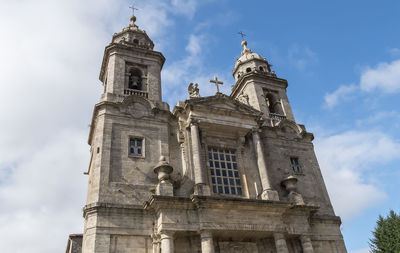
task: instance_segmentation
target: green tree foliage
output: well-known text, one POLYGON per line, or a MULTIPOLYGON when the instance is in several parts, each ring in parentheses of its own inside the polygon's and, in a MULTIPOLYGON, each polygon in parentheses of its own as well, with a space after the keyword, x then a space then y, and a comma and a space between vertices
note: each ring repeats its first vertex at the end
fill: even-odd
POLYGON ((391 210, 389 214, 386 218, 379 216, 375 229, 373 232, 373 237, 369 242, 372 253, 400 253, 400 215, 391 210))

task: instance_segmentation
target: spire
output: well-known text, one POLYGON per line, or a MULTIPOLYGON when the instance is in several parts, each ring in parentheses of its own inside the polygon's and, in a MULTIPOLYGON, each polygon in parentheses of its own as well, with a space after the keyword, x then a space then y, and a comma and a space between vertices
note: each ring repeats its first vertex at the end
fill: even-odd
POLYGON ((136 18, 136 16, 134 14, 135 10, 139 10, 133 6, 135 5, 129 6, 130 9, 132 9, 132 16, 130 18, 130 26, 137 27, 139 27, 135 24, 136 18))
POLYGON ((243 50, 241 54, 243 56, 245 54, 253 53, 252 52, 251 50, 247 48, 247 41, 243 38, 247 35, 245 34, 241 31, 239 32, 237 33, 240 34, 242 38, 242 40, 241 45, 243 46, 243 50))

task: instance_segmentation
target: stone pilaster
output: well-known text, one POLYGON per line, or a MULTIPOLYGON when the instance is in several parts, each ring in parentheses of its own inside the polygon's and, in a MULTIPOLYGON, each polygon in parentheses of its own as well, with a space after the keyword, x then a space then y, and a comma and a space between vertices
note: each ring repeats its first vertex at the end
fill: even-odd
POLYGON ((202 231, 201 234, 201 247, 202 253, 214 253, 215 251, 214 246, 212 233, 208 231, 202 231))
POLYGON ((285 236, 283 234, 279 233, 275 233, 274 236, 275 244, 277 252, 278 253, 289 253, 286 242, 285 236))
POLYGON ((173 232, 166 232, 164 231, 160 233, 161 247, 161 252, 164 253, 174 253, 174 243, 173 232))
POLYGON ((265 159, 264 156, 264 152, 263 148, 258 131, 259 130, 253 130, 253 140, 255 151, 257 158, 257 163, 261 181, 262 185, 262 189, 261 198, 265 200, 279 200, 279 197, 277 191, 273 190, 270 183, 268 175, 268 172, 265 159))
POLYGON ((314 253, 313 247, 311 241, 310 237, 304 235, 300 237, 301 242, 303 250, 304 253, 314 253))
POLYGON ((153 238, 153 243, 152 241, 153 249, 153 253, 159 253, 160 251, 160 243, 159 239, 153 238))
POLYGON ((194 194, 199 195, 210 195, 210 190, 208 185, 206 185, 206 178, 204 169, 202 167, 201 162, 201 158, 200 154, 201 146, 199 132, 199 128, 197 122, 192 121, 190 124, 191 135, 192 147, 192 152, 194 171, 195 181, 195 185, 194 194))

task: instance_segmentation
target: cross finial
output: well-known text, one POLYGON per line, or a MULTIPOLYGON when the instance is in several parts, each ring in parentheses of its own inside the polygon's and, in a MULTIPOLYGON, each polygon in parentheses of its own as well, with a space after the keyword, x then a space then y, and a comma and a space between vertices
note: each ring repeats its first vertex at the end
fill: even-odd
POLYGON ((220 93, 219 88, 219 86, 217 85, 221 84, 222 86, 223 82, 218 80, 217 75, 216 77, 215 75, 214 80, 210 80, 210 82, 215 84, 216 85, 217 93, 217 94, 220 93))
POLYGON ((241 31, 237 33, 240 34, 242 38, 243 42, 244 41, 244 37, 247 35, 245 34, 241 31))
POLYGON ((131 9, 132 9, 132 16, 134 16, 134 14, 135 10, 139 10, 133 6, 135 5, 133 3, 132 5, 128 7, 131 9))

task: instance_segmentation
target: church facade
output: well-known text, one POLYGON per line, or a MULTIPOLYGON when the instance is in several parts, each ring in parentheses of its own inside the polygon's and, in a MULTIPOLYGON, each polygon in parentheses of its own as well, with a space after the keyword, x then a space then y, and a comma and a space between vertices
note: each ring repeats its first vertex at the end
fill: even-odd
POLYGON ((154 44, 145 32, 137 27, 134 15, 130 24, 121 31, 113 35, 111 43, 105 49, 100 77, 104 90, 99 103, 95 105, 88 142, 91 148, 91 157, 88 172, 88 186, 87 199, 83 214, 85 220, 83 237, 69 241, 68 252, 98 253, 161 253, 201 252, 206 253, 245 252, 250 253, 342 253, 347 252, 340 229, 341 219, 334 213, 313 148, 313 134, 308 132, 304 126, 296 123, 286 93, 287 81, 276 76, 267 60, 249 49, 246 40, 242 42, 243 50, 233 69, 235 84, 230 95, 220 94, 217 86, 221 83, 216 77, 213 81, 217 87, 215 96, 201 97, 196 83, 189 85, 188 100, 178 103, 171 112, 168 104, 162 101, 161 72, 165 59, 162 53, 153 50, 154 44))

